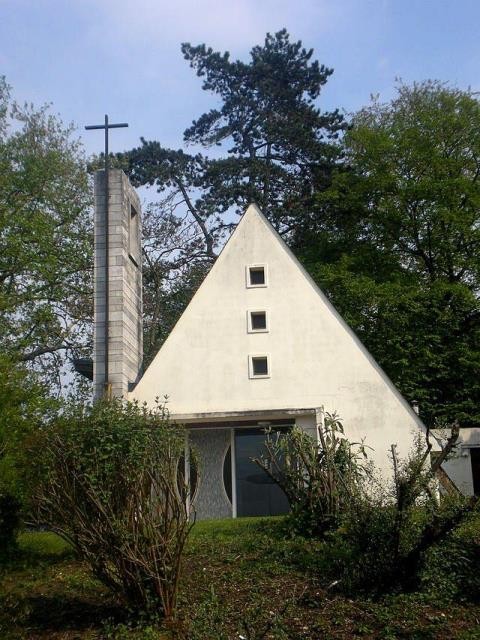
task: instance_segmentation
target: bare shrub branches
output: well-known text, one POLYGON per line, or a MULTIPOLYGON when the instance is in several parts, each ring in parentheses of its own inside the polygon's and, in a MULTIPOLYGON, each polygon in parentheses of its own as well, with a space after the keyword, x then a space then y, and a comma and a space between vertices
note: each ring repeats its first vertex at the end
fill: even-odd
POLYGON ((420 433, 410 454, 406 459, 400 458, 395 445, 390 446, 393 474, 391 491, 383 487, 376 493, 365 495, 353 505, 354 509, 345 515, 345 525, 341 543, 345 545, 345 555, 349 559, 344 569, 343 584, 347 589, 365 591, 379 595, 389 591, 411 591, 419 587, 426 553, 435 545, 441 544, 448 536, 478 504, 478 498, 468 498, 456 493, 443 496, 439 495, 438 476, 442 464, 451 456, 459 436, 459 426, 453 424, 444 445, 440 445, 440 451, 434 451, 428 429, 425 435, 425 441, 420 433))
POLYGON ((160 406, 154 411, 116 399, 106 403, 97 403, 91 410, 73 409, 65 414, 54 427, 44 432, 33 446, 37 453, 42 452, 43 463, 38 471, 34 500, 36 522, 48 526, 73 545, 78 552, 89 564, 95 576, 134 609, 157 611, 169 619, 174 615, 182 552, 193 521, 187 505, 188 485, 177 482, 178 465, 185 443, 183 430, 170 422, 164 408, 160 406))

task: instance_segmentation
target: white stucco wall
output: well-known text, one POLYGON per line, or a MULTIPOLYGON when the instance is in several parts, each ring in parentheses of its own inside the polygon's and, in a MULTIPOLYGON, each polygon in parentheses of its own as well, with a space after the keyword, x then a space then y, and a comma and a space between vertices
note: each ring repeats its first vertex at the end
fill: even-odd
POLYGON ((156 397, 168 394, 170 411, 173 415, 325 406, 326 411, 339 413, 350 438, 356 440, 366 437, 367 444, 373 448, 372 457, 381 468, 389 471, 388 451, 391 444, 397 443, 401 454, 407 453, 415 431, 423 427, 418 418, 305 272, 286 246, 255 206, 250 206, 204 282, 130 397, 153 403, 156 397), (271 376, 263 379, 249 379, 248 356, 268 354, 271 376), (269 282, 266 287, 250 288, 246 286, 246 267, 253 264, 266 264, 269 282), (247 310, 267 310, 269 332, 253 334, 247 331, 247 310))
POLYGON ((476 428, 466 428, 460 430, 458 442, 454 455, 446 462, 442 465, 445 471, 460 491, 466 495, 473 495, 474 489, 473 484, 472 467, 470 455, 471 448, 476 447, 480 447, 480 429, 476 428))

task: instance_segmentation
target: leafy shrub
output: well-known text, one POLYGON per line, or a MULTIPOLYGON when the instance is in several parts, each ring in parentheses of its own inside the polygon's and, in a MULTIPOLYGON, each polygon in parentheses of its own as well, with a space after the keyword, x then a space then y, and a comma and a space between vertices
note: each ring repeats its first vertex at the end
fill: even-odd
MULTIPOLYGON (((343 525, 332 542, 335 548, 331 550, 342 586, 347 591, 364 592, 380 594, 390 591, 409 591, 420 587, 427 553, 440 545, 445 546, 458 525, 476 508, 477 500, 455 494, 447 495, 440 499, 435 486, 435 474, 441 463, 450 453, 458 436, 458 431, 454 430, 446 446, 431 465, 427 464, 431 448, 428 436, 425 446, 419 438, 408 460, 400 460, 392 446, 393 488, 389 491, 384 489, 364 494, 345 514, 343 525)), ((450 545, 452 557, 454 552, 450 545)))
POLYGON ((350 509, 350 505, 361 493, 361 487, 368 468, 359 461, 367 456, 363 444, 352 444, 343 435, 343 425, 335 414, 326 413, 323 423, 317 425, 318 442, 300 428, 294 428, 287 433, 267 432, 266 445, 266 453, 255 462, 280 486, 288 498, 291 509, 289 521, 294 531, 309 536, 318 536, 337 527, 343 514, 350 509))
POLYGON ((422 588, 429 593, 434 594, 436 601, 440 598, 448 600, 480 602, 480 574, 477 569, 480 565, 480 514, 479 510, 469 515, 461 525, 449 535, 443 543, 432 548, 426 553, 424 569, 421 578, 422 588))
POLYGON ((397 527, 397 514, 394 505, 374 506, 370 504, 333 535, 323 561, 328 566, 329 576, 338 578, 341 589, 348 593, 364 593, 379 596, 389 592, 410 591, 423 588, 439 597, 451 598, 459 596, 477 600, 480 593, 480 580, 475 570, 480 558, 480 546, 467 538, 459 538, 453 523, 465 514, 469 504, 468 499, 458 498, 455 506, 442 504, 433 517, 427 505, 420 506, 402 526, 400 551, 396 551, 397 527), (429 537, 431 529, 435 529, 435 537, 429 537))
MULTIPOLYGON (((419 433, 409 458, 399 459, 395 444, 391 448, 393 479, 390 487, 376 481, 373 467, 361 462, 360 457, 365 455, 363 444, 353 444, 343 437, 343 427, 335 415, 326 414, 324 424, 318 425, 318 442, 299 429, 293 429, 289 434, 267 433, 266 454, 257 462, 284 491, 291 504, 290 522, 294 532, 323 539, 325 543, 322 556, 313 564, 320 575, 348 592, 384 593, 390 591, 409 591, 420 587, 427 554, 437 546, 453 539, 450 535, 476 507, 479 499, 462 497, 458 492, 445 495, 440 499, 436 477, 441 465, 453 451, 460 430, 454 426, 444 447, 433 456, 428 430, 425 443, 419 433)), ((478 558, 478 546, 463 544, 463 553, 452 560, 453 552, 446 563, 461 565, 461 575, 465 578, 478 558)), ((469 592, 476 593, 476 579, 469 579, 469 592)))
POLYGON ((20 527, 20 514, 21 504, 19 500, 11 494, 5 493, 0 493, 0 560, 4 559, 17 549, 17 534, 20 527))
POLYGON ((174 614, 183 548, 192 524, 186 500, 189 488, 185 483, 178 487, 178 462, 184 451, 185 438, 183 430, 170 422, 163 406, 152 411, 133 403, 114 400, 96 403, 92 408, 70 407, 53 426, 44 430, 31 444, 32 454, 41 460, 31 481, 34 487, 33 508, 37 522, 46 525, 70 543, 90 565, 95 576, 135 610, 156 611, 169 618, 174 614))

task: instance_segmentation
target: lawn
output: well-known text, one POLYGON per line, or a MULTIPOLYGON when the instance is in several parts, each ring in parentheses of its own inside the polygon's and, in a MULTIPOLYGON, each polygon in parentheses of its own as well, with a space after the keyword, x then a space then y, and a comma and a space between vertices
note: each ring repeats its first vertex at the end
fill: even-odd
MULTIPOLYGON (((288 538, 281 519, 242 519, 236 520, 203 522, 195 525, 187 549, 179 598, 179 618, 177 630, 190 640, 325 639, 369 638, 427 640, 432 639, 480 639, 480 604, 464 597, 453 589, 451 599, 447 596, 452 585, 442 583, 435 574, 435 558, 432 562, 433 572, 422 593, 390 596, 378 601, 343 596, 321 570, 325 547, 322 543, 288 538)), ((25 533, 20 536, 20 550, 16 560, 3 569, 0 579, 0 639, 5 640, 21 638, 63 640, 105 638, 156 640, 172 638, 170 631, 157 629, 145 622, 133 621, 101 584, 91 577, 88 570, 61 539, 50 533, 25 533)), ((480 538, 477 520, 465 534, 480 550, 480 538)))

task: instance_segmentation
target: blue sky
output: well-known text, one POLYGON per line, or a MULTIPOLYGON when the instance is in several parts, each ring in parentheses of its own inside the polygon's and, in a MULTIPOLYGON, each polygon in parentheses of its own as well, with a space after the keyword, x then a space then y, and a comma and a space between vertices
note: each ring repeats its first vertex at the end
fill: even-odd
MULTIPOLYGON (((74 121, 78 126, 101 122, 106 112, 113 121, 129 121, 130 129, 114 131, 111 141, 112 150, 122 150, 137 145, 140 135, 178 149, 182 144, 182 133, 192 120, 214 104, 214 99, 201 90, 199 80, 181 56, 180 43, 186 41, 196 44, 204 42, 218 50, 229 50, 232 57, 246 59, 252 46, 261 43, 267 31, 274 32, 286 26, 293 38, 302 39, 305 46, 314 48, 317 60, 335 69, 320 99, 320 106, 327 109, 339 107, 352 112, 369 102, 369 95, 379 93, 384 100, 392 96, 397 76, 408 82, 430 78, 444 80, 463 88, 480 89, 480 0, 197 0, 0 0, 0 74, 6 75, 17 99, 38 104, 50 102, 66 122, 74 121)), ((101 150, 102 138, 99 132, 82 133, 88 153, 101 150)))

